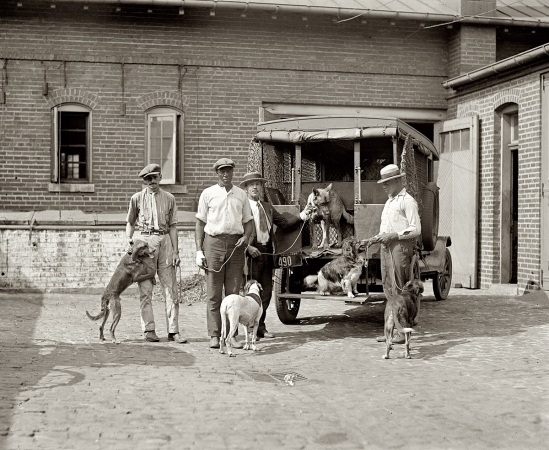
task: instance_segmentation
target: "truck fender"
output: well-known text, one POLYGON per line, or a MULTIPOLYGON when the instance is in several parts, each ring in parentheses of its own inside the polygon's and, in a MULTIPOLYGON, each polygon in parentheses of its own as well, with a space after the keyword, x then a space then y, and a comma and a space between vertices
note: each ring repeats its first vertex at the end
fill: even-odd
POLYGON ((446 248, 451 246, 451 238, 448 236, 438 236, 436 244, 434 250, 424 255, 424 260, 426 266, 421 269, 421 272, 439 272, 443 270, 445 264, 446 258, 446 248))

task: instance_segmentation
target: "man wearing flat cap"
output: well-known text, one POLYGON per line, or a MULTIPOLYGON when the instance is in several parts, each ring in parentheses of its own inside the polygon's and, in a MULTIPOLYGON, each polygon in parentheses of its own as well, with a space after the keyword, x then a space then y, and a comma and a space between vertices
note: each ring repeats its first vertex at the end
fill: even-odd
POLYGON ((262 299, 263 312, 261 316, 257 333, 257 338, 275 338, 274 334, 268 332, 265 325, 266 312, 271 300, 273 282, 273 272, 274 266, 273 255, 276 251, 276 243, 274 239, 274 225, 285 229, 289 229, 308 219, 307 213, 303 210, 299 216, 285 217, 276 210, 271 203, 263 201, 265 180, 258 171, 245 174, 240 186, 246 190, 254 219, 254 229, 249 241, 247 252, 249 256, 248 263, 250 278, 259 281, 263 288, 262 299))
MULTIPOLYGON (((168 329, 168 341, 174 341, 180 343, 185 343, 187 339, 182 338, 179 332, 178 318, 179 314, 179 300, 177 294, 176 267, 180 264, 177 229, 177 209, 174 196, 160 188, 159 182, 162 178, 161 169, 158 164, 148 164, 139 174, 146 186, 143 190, 133 195, 131 199, 127 216, 126 234, 130 245, 133 245, 134 233, 137 239, 147 242, 149 246, 155 249, 154 258, 145 258, 144 263, 153 267, 159 277, 165 302, 166 318, 168 329)), ((158 343, 159 339, 155 332, 155 324, 152 305, 153 278, 138 282, 140 293, 141 322, 145 340, 158 343)))
MULTIPOLYGON (((410 268, 414 250, 415 241, 421 234, 421 225, 418 210, 418 205, 415 199, 403 189, 402 180, 404 175, 396 164, 389 164, 380 170, 381 179, 378 181, 389 196, 382 212, 380 229, 380 233, 370 240, 371 244, 379 241, 382 245, 381 252, 381 265, 383 289, 386 296, 401 295, 403 286, 410 280, 410 268)), ((392 343, 404 343, 404 335, 394 339, 392 343)), ((377 341, 385 341, 385 336, 377 337, 377 341)))
MULTIPOLYGON (((198 206, 195 236, 197 255, 196 262, 199 267, 204 268, 206 274, 207 296, 207 326, 210 339, 210 348, 219 348, 221 332, 221 320, 220 309, 224 287, 225 296, 231 294, 239 294, 242 285, 246 246, 253 230, 253 218, 250 206, 245 191, 232 183, 235 164, 231 159, 221 158, 214 164, 213 168, 219 179, 218 183, 205 189, 200 196, 198 206)), ((236 348, 242 348, 242 344, 233 339, 232 346, 236 348)))

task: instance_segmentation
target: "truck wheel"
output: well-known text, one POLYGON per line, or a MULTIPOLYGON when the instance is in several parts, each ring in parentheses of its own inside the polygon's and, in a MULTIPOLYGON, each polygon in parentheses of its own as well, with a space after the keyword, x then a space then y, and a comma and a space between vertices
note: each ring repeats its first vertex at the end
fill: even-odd
POLYGON ((424 250, 429 251, 434 250, 438 238, 439 216, 439 199, 438 188, 435 182, 429 182, 425 187, 422 199, 423 204, 422 205, 421 230, 422 240, 424 250))
POLYGON ((446 248, 445 253, 445 261, 444 265, 443 270, 437 273, 433 279, 433 288, 434 294, 437 300, 445 300, 449 293, 451 285, 452 275, 452 258, 449 249, 446 248))
POLYGON ((279 298, 280 293, 292 292, 289 288, 289 269, 275 269, 275 280, 273 290, 276 310, 280 321, 285 324, 290 324, 295 322, 300 308, 300 299, 291 299, 279 298))

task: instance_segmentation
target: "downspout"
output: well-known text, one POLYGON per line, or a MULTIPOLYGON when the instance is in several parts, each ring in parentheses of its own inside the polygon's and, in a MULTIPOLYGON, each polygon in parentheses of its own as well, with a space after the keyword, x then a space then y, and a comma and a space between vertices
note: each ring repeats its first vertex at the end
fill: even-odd
POLYGON ((121 6, 126 5, 149 6, 166 6, 184 8, 201 8, 214 9, 218 11, 222 9, 235 10, 242 12, 247 11, 262 11, 295 14, 321 14, 334 16, 340 18, 347 18, 359 15, 363 19, 382 19, 409 20, 425 22, 456 22, 481 25, 496 25, 538 27, 549 27, 549 22, 543 22, 538 19, 522 19, 491 17, 463 16, 457 14, 438 14, 415 12, 383 11, 369 9, 316 6, 308 6, 268 3, 262 3, 215 0, 48 0, 43 3, 79 3, 88 5, 94 3, 121 6))

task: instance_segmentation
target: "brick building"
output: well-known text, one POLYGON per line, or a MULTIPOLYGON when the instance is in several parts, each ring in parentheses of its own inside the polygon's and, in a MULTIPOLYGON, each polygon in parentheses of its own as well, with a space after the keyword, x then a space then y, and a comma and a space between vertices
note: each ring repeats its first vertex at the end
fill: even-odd
MULTIPOLYGON (((194 226, 192 205, 202 188, 215 182, 212 163, 221 156, 231 156, 236 162, 236 180, 246 172, 249 143, 258 122, 281 117, 326 114, 351 114, 395 116, 415 125, 435 141, 446 120, 471 117, 476 110, 480 125, 480 189, 482 204, 474 232, 479 244, 470 287, 484 287, 503 282, 496 274, 497 246, 493 224, 499 220, 497 175, 482 177, 498 159, 487 156, 495 144, 486 134, 492 121, 479 112, 485 106, 472 102, 480 92, 469 83, 457 86, 451 81, 549 42, 548 10, 527 8, 529 1, 478 0, 383 2, 373 0, 306 2, 167 0, 4 0, 0 5, 0 74, 0 136, 2 172, 0 176, 0 287, 50 289, 104 286, 124 244, 124 217, 130 195, 142 187, 136 173, 149 161, 163 162, 165 189, 175 194, 179 207, 183 274, 194 273, 194 226)), ((523 172, 532 182, 527 191, 520 185, 519 229, 524 231, 517 248, 517 284, 540 280, 540 226, 531 226, 530 218, 540 218, 539 173, 523 172)), ((518 142, 530 149, 527 163, 540 166, 540 145, 532 136, 518 142)), ((532 91, 521 100, 535 116, 534 72, 529 74, 532 91)))

